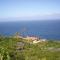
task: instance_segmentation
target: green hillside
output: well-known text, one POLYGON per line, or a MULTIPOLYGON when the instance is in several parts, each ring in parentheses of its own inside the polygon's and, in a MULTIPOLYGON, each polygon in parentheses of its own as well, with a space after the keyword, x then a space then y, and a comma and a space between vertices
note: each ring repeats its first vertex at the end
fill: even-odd
POLYGON ((0 60, 60 60, 60 41, 58 41, 54 40, 56 41, 48 40, 44 42, 40 42, 36 44, 32 44, 28 42, 27 41, 27 40, 20 38, 14 38, 13 36, 11 37, 0 36, 0 60))

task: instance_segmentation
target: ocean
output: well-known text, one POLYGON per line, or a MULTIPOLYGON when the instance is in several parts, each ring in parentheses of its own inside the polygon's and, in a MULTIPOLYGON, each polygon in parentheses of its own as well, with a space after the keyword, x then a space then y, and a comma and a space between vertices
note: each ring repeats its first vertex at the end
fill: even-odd
POLYGON ((8 22, 0 22, 0 34, 10 36, 8 35, 13 35, 17 32, 19 32, 21 35, 26 36, 37 36, 41 38, 48 39, 54 39, 52 40, 56 39, 54 40, 60 40, 60 20, 44 20, 36 21, 38 20, 34 21, 22 21, 8 22))

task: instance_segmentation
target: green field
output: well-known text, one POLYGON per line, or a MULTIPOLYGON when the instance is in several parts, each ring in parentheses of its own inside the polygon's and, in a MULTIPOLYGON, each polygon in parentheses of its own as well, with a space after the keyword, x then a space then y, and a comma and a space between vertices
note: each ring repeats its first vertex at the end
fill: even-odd
POLYGON ((44 42, 40 42, 36 44, 31 44, 25 40, 24 39, 16 38, 12 37, 14 36, 10 37, 0 36, 0 60, 60 60, 60 41, 54 40, 56 41, 50 40, 48 40, 44 42))

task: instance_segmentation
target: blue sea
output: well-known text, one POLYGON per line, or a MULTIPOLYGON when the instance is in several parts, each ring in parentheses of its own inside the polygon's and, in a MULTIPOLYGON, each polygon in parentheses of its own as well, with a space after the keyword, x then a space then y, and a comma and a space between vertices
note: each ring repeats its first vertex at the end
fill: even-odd
POLYGON ((10 22, 0 22, 0 34, 10 36, 8 35, 13 35, 17 32, 18 32, 22 35, 25 36, 29 35, 30 36, 37 36, 41 38, 50 39, 60 40, 60 20, 43 20, 39 21, 35 20, 37 21, 24 21, 10 22))

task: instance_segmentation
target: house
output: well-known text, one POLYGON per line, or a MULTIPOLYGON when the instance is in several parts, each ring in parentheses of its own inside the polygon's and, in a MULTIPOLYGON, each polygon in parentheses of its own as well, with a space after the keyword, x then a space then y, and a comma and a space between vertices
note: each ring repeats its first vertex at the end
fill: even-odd
POLYGON ((47 40, 45 39, 38 39, 40 40, 35 40, 34 39, 33 44, 41 42, 45 42, 47 40))
POLYGON ((39 39, 39 41, 35 40, 34 39, 33 44, 41 42, 39 39))

